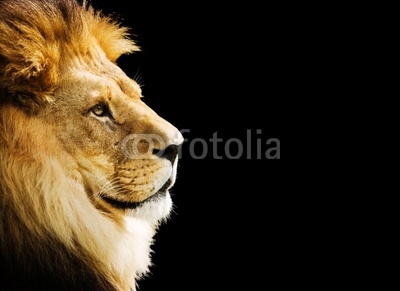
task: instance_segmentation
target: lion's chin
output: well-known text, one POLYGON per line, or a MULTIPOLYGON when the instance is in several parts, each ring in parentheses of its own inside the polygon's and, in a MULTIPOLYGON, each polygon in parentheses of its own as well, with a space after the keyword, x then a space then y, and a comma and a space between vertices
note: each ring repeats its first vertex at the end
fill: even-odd
POLYGON ((131 216, 137 218, 143 219, 151 223, 156 225, 165 220, 169 217, 171 211, 173 206, 172 200, 170 194, 168 190, 164 192, 159 192, 151 197, 151 198, 141 203, 136 208, 127 210, 125 215, 131 216))
POLYGON ((128 216, 140 218, 149 221, 156 223, 167 218, 172 208, 172 200, 170 194, 168 190, 163 189, 161 192, 161 190, 147 199, 141 202, 123 202, 115 200, 103 195, 102 198, 105 201, 110 205, 115 208, 121 210, 128 216))

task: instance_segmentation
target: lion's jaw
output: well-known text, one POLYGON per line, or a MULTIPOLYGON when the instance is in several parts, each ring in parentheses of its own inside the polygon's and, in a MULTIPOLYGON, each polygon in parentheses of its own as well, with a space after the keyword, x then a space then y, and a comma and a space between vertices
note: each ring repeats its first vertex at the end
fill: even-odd
POLYGON ((74 158, 78 166, 78 175, 83 182, 86 193, 94 206, 100 210, 112 213, 114 218, 118 221, 122 220, 131 224, 132 219, 139 219, 147 223, 155 229, 162 222, 168 218, 173 207, 170 190, 175 183, 177 171, 178 158, 172 163, 166 160, 141 160, 128 163, 134 165, 128 166, 126 163, 122 168, 130 167, 135 170, 135 162, 146 166, 137 166, 138 170, 129 172, 125 170, 119 171, 112 175, 108 174, 104 169, 107 169, 108 159, 102 155, 96 157, 89 160, 85 157, 79 156, 74 158), (150 178, 147 184, 141 181, 142 187, 141 191, 128 190, 134 186, 128 184, 123 186, 119 184, 121 181, 120 176, 122 176, 122 181, 128 180, 129 181, 141 175, 150 178), (156 165, 160 169, 156 173, 158 177, 152 178, 147 172, 151 165, 156 165), (130 201, 123 197, 135 197, 130 201), (144 167, 145 171, 141 173, 140 168, 144 167), (136 200, 138 196, 142 200, 136 200), (127 178, 128 174, 132 177, 127 178))
POLYGON ((154 225, 156 227, 161 222, 168 218, 173 207, 173 204, 170 193, 170 189, 174 184, 176 179, 177 169, 177 159, 172 166, 172 171, 171 175, 167 181, 159 191, 154 194, 143 203, 137 207, 128 211, 127 214, 128 217, 133 216, 131 217, 140 218, 146 220, 150 224, 154 225))

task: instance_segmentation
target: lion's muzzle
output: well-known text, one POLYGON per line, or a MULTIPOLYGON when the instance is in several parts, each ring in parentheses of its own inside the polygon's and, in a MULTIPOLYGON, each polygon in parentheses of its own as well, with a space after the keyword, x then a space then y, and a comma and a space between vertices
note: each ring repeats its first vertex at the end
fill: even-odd
POLYGON ((134 209, 150 201, 153 201, 169 194, 168 190, 174 185, 176 176, 179 152, 182 145, 183 139, 179 131, 172 131, 174 138, 166 139, 166 136, 161 137, 153 134, 132 134, 122 146, 125 155, 125 159, 116 169, 116 174, 113 178, 113 187, 101 194, 101 198, 110 205, 119 209, 134 209))

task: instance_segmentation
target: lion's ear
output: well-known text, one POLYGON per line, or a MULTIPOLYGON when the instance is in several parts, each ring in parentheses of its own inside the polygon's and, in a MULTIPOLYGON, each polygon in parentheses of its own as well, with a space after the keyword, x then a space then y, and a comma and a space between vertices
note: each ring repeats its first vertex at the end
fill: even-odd
MULTIPOLYGON (((30 39, 23 39, 19 38, 17 43, 11 46, 10 39, 4 38, 0 38, 0 87, 6 90, 12 94, 18 92, 27 92, 33 98, 38 98, 33 102, 39 102, 47 100, 50 92, 52 91, 57 81, 56 63, 58 63, 57 54, 55 54, 53 49, 44 42, 34 42, 30 39)), ((1 27, 3 33, 5 28, 1 27)))
POLYGON ((42 51, 33 47, 28 47, 24 46, 25 49, 16 50, 14 46, 11 50, 2 46, 1 41, 0 42, 0 86, 11 93, 21 92, 28 92, 34 97, 40 99, 34 101, 44 101, 48 99, 48 94, 53 90, 57 80, 56 64, 51 57, 47 55, 42 51))

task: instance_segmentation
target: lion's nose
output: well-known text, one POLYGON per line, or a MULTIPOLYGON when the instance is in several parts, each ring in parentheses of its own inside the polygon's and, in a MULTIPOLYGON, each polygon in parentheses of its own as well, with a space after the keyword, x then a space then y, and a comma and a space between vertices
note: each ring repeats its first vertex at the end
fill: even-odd
POLYGON ((171 144, 173 145, 170 145, 163 150, 155 149, 153 149, 153 154, 161 158, 164 158, 169 160, 173 164, 175 161, 178 155, 179 151, 181 147, 181 143, 180 145, 171 144))

